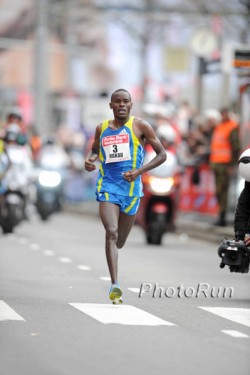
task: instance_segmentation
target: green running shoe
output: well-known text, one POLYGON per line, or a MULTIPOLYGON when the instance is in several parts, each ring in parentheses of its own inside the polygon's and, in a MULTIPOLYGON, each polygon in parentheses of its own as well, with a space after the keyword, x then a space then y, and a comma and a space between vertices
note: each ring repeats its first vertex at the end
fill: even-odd
POLYGON ((112 284, 109 292, 109 296, 110 300, 114 301, 115 300, 120 299, 122 295, 122 291, 119 285, 120 284, 114 283, 116 284, 112 284))

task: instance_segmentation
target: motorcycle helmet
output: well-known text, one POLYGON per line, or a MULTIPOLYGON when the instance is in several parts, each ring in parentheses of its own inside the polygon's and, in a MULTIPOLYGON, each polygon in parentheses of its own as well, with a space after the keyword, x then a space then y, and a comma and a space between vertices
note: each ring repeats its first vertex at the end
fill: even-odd
POLYGON ((239 164, 239 172, 241 177, 247 181, 250 182, 250 148, 249 148, 245 150, 240 156, 238 164, 239 164))
POLYGON ((221 120, 221 115, 219 111, 215 109, 207 109, 204 114, 205 119, 209 121, 212 121, 216 126, 221 120))
POLYGON ((171 144, 175 143, 177 136, 177 134, 175 130, 170 124, 166 123, 165 125, 161 125, 156 131, 157 137, 161 140, 167 141, 167 142, 171 144))
POLYGON ((20 128, 17 124, 11 123, 13 124, 9 125, 6 131, 5 140, 7 143, 10 142, 17 142, 18 140, 18 138, 21 132, 20 128))

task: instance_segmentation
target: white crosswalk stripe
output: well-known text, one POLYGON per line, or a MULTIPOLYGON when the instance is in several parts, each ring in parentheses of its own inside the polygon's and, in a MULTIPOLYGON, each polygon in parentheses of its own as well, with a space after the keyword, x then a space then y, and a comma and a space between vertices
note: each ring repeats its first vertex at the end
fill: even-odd
MULTIPOLYGON (((73 307, 94 319, 104 324, 114 324, 140 326, 168 326, 172 327, 178 325, 158 317, 134 306, 128 305, 97 304, 87 303, 68 303, 73 307)), ((248 327, 250 327, 250 309, 242 308, 209 307, 205 307, 199 306, 199 308, 220 317, 248 327)), ((4 301, 0 299, 0 321, 25 321, 25 319, 21 316, 4 301)), ((249 338, 248 334, 235 330, 229 330, 221 330, 222 333, 230 336, 236 339, 243 338, 249 338)))
POLYGON ((14 320, 25 321, 25 319, 24 319, 17 313, 7 304, 2 300, 0 300, 0 321, 5 321, 14 320))
POLYGON ((70 305, 81 311, 104 324, 116 324, 127 325, 150 326, 176 326, 173 323, 166 321, 140 309, 130 305, 123 305, 101 304, 77 303, 70 303, 70 305))
POLYGON ((249 338, 249 336, 245 334, 238 331, 232 330, 222 330, 221 332, 233 337, 238 338, 249 338))
POLYGON ((221 317, 232 321, 246 326, 250 328, 250 309, 242 308, 235 308, 215 307, 199 307, 202 309, 217 315, 221 317))
POLYGON ((140 288, 127 288, 128 290, 134 293, 135 293, 139 294, 140 290, 140 288))

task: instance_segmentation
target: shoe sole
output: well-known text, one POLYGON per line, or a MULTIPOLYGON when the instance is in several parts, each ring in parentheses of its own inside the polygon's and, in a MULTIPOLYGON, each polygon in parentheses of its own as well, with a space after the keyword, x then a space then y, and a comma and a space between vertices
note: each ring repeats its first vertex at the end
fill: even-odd
POLYGON ((115 301, 114 299, 112 303, 115 305, 118 305, 123 303, 123 300, 121 296, 120 298, 116 298, 115 301))
POLYGON ((109 296, 110 300, 114 301, 115 299, 119 299, 122 295, 122 290, 120 288, 116 287, 114 287, 110 293, 109 296))

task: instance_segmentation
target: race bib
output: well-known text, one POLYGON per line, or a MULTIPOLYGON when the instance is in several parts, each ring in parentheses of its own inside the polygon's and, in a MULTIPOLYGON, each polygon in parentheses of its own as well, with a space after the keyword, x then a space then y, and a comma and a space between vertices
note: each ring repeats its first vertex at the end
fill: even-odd
POLYGON ((129 143, 129 134, 119 134, 121 135, 107 136, 102 139, 102 145, 104 149, 106 157, 106 163, 118 162, 122 161, 129 160, 131 159, 129 143))

